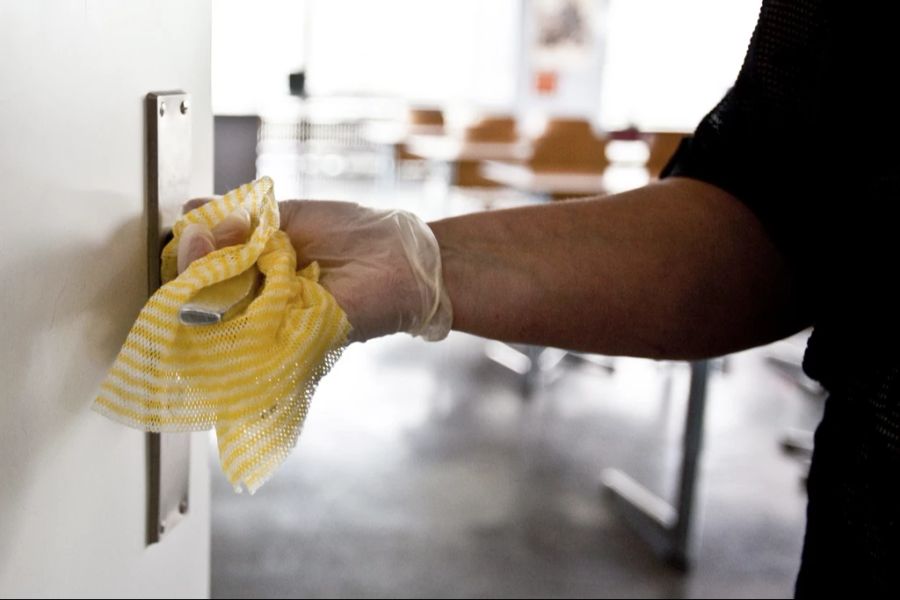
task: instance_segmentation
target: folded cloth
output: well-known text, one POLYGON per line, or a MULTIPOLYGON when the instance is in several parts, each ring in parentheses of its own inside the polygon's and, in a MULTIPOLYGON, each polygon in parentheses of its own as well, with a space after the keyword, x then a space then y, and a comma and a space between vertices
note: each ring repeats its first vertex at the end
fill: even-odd
POLYGON ((174 238, 162 251, 163 286, 146 302, 100 389, 93 409, 115 420, 138 429, 155 432, 183 432, 216 428, 222 470, 238 492, 245 485, 252 493, 268 479, 295 445, 318 381, 332 368, 346 343, 351 325, 331 294, 318 283, 319 267, 315 262, 298 272, 296 254, 286 233, 279 229, 279 212, 270 178, 262 177, 184 215, 173 227, 174 238), (195 326, 180 323, 179 309, 200 290, 244 272, 256 265, 265 279, 256 296, 243 313, 216 324, 195 326), (211 228, 240 206, 250 214, 252 234, 246 243, 219 249, 195 261, 177 277, 177 245, 181 234, 190 223, 202 223, 211 228))

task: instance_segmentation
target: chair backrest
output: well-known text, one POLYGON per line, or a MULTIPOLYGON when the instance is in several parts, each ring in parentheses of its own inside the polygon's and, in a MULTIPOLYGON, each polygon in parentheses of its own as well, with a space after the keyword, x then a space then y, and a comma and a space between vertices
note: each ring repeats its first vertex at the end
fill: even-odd
POLYGON ((528 164, 536 171, 549 171, 602 173, 609 164, 605 151, 607 142, 605 137, 596 135, 589 121, 582 119, 560 118, 550 120, 541 136, 533 140, 533 154, 528 164))
POLYGON ((469 125, 464 131, 463 137, 465 141, 472 142, 513 143, 518 139, 516 121, 514 117, 506 115, 493 115, 483 117, 479 120, 469 125))
POLYGON ((412 108, 409 112, 409 123, 412 128, 443 128, 445 123, 443 113, 440 109, 430 108, 412 108))
POLYGON ((648 134, 651 136, 649 140, 649 155, 646 166, 651 179, 657 179, 660 173, 675 152, 683 138, 689 134, 681 132, 655 132, 648 134))

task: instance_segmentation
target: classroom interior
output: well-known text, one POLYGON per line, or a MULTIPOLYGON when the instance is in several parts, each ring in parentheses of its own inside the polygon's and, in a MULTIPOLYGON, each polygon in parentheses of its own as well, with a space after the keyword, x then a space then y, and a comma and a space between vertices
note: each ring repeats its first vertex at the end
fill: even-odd
MULTIPOLYGON (((551 348, 508 345, 454 332, 444 343, 428 343, 402 334, 351 346, 319 387, 295 451, 273 479, 254 496, 237 495, 222 477, 212 477, 212 596, 217 597, 780 597, 791 595, 801 555, 811 438, 826 396, 800 369, 808 331, 766 347, 695 363, 588 355, 551 348)), ((727 91, 739 70, 759 9, 759 0, 723 3, 710 0, 378 0, 268 0, 251 3, 215 0, 212 18, 212 90, 215 190, 218 195, 264 174, 274 179, 277 198, 343 199, 374 207, 407 209, 427 221, 452 215, 600 196, 632 189, 657 179, 680 142, 727 91)))

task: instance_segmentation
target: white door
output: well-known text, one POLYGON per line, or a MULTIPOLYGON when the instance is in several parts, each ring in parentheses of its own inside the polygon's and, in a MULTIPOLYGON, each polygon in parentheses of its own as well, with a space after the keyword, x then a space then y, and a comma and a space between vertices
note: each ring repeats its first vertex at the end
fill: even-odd
POLYGON ((209 482, 206 437, 196 433, 192 447, 189 515, 159 544, 146 547, 147 476, 145 435, 109 421, 89 410, 95 392, 146 297, 144 97, 147 92, 180 89, 192 93, 193 167, 191 194, 204 196, 212 191, 212 137, 209 94, 210 10, 209 1, 0 0, 0 365, 0 596, 203 597, 209 593, 209 482))

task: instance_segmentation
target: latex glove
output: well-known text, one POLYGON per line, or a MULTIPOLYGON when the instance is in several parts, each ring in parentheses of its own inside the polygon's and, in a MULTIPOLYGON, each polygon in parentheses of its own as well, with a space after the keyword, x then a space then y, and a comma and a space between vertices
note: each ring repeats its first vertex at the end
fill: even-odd
MULTIPOLYGON (((345 202, 321 201, 290 201, 280 203, 281 228, 287 232, 297 254, 299 269, 316 260, 321 268, 321 283, 335 298, 352 324, 351 341, 363 341, 391 333, 405 332, 434 341, 445 338, 452 325, 452 307, 443 283, 439 245, 429 227, 415 215, 404 211, 380 211, 345 202)), ((202 226, 186 228, 181 237, 178 250, 179 273, 193 260, 224 246, 229 239, 244 240, 249 232, 249 221, 244 229, 237 215, 228 225, 225 220, 212 231, 202 226)), ((185 211, 195 208, 207 200, 199 199, 187 203, 185 211)))
POLYGON ((436 238, 429 227, 415 215, 400 210, 381 211, 346 202, 322 201, 290 201, 280 203, 282 228, 287 232, 297 253, 299 267, 316 260, 321 268, 321 283, 334 297, 346 313, 352 326, 351 341, 362 341, 397 332, 405 332, 434 341, 445 338, 452 325, 452 307, 443 282, 440 251, 436 238))

